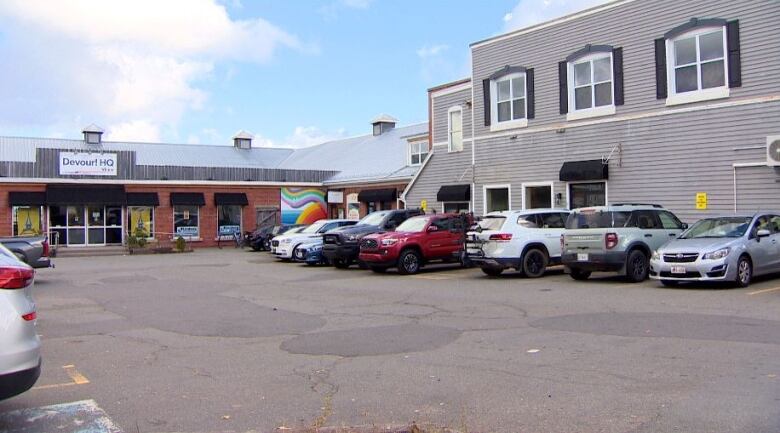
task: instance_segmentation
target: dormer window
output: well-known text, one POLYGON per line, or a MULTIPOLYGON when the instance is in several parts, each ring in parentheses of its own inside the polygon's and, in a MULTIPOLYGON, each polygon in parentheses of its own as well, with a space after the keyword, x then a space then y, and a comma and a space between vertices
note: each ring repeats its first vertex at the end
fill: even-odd
POLYGON ((89 126, 85 127, 82 131, 84 138, 85 143, 92 145, 97 145, 101 144, 102 140, 103 129, 94 124, 90 124, 89 126))
POLYGON ((666 98, 666 105, 674 105, 729 97, 730 87, 739 87, 741 83, 738 21, 728 22, 722 19, 694 19, 673 29, 666 33, 663 38, 656 41, 656 62, 659 99, 666 98))
POLYGON ((409 153, 410 159, 409 164, 413 166, 419 165, 423 163, 427 157, 428 153, 428 142, 425 140, 421 140, 419 141, 414 141, 409 143, 409 153))
POLYGON ((567 120, 574 120, 615 114, 617 105, 622 105, 622 49, 606 45, 586 45, 584 48, 568 56, 566 62, 562 62, 561 71, 563 84, 561 88, 567 91, 561 95, 566 99, 562 103, 562 114, 567 114, 567 120))
POLYGON ((254 137, 251 133, 242 130, 238 132, 233 136, 233 143, 234 147, 240 149, 247 150, 251 149, 252 145, 252 141, 254 137))

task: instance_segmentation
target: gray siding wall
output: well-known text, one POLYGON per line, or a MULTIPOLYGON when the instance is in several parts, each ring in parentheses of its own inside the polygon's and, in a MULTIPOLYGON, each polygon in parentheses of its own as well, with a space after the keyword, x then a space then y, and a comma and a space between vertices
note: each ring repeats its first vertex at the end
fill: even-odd
POLYGON ((419 175, 417 180, 406 195, 406 206, 412 208, 419 208, 422 200, 427 200, 429 211, 434 208, 441 212, 441 204, 435 199, 441 185, 452 185, 471 184, 473 179, 471 168, 471 142, 464 142, 464 151, 449 153, 444 145, 435 147, 430 160, 419 175))
POLYGON ((448 110, 454 106, 462 106, 463 122, 464 139, 471 137, 472 119, 471 110, 466 107, 466 101, 471 100, 471 88, 457 92, 432 98, 433 128, 433 136, 432 143, 446 143, 448 140, 448 110))
MULTIPOLYGON (((780 134, 780 101, 770 102, 666 115, 634 120, 570 128, 561 133, 554 130, 518 135, 516 139, 500 137, 477 141, 475 211, 481 214, 483 207, 483 185, 511 183, 512 208, 521 209, 522 183, 554 181, 554 192, 564 194, 559 207, 568 206, 567 184, 558 181, 560 168, 564 161, 605 158, 616 145, 622 144, 622 154, 616 151, 609 162, 608 202, 646 202, 664 205, 683 219, 690 222, 707 215, 734 213, 734 163, 766 163, 766 136, 780 134), (705 211, 695 210, 695 195, 698 191, 708 193, 709 208, 705 211)), ((737 210, 749 212, 759 209, 780 209, 780 169, 764 166, 736 168, 737 210)), ((429 165, 431 172, 447 171, 429 165)))
POLYGON ((194 167, 172 166, 156 166, 136 165, 135 152, 129 151, 112 151, 108 153, 117 153, 117 176, 59 176, 59 151, 70 151, 66 149, 58 149, 38 148, 36 152, 36 163, 5 161, 0 162, 0 176, 5 177, 32 178, 100 179, 105 180, 115 179, 126 180, 202 180, 225 181, 262 181, 285 182, 322 182, 339 172, 336 171, 275 169, 235 167, 194 167))
POLYGON ((731 89, 731 99, 777 93, 780 87, 780 25, 780 2, 768 0, 637 0, 602 12, 481 46, 473 47, 472 51, 475 121, 477 138, 491 132, 484 124, 482 80, 506 65, 532 67, 535 71, 536 118, 529 121, 529 127, 566 122, 565 115, 559 115, 557 63, 587 44, 603 44, 623 47, 624 65, 625 105, 617 107, 617 115, 664 108, 664 100, 656 99, 654 60, 654 39, 662 37, 665 32, 696 17, 714 17, 740 21, 743 87, 731 89))

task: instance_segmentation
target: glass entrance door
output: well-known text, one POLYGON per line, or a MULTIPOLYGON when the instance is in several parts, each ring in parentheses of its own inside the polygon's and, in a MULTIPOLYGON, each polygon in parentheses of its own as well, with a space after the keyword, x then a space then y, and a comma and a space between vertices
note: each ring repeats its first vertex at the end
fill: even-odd
POLYGON ((95 207, 91 206, 87 207, 88 235, 88 245, 105 245, 105 208, 101 207, 95 207))
POLYGON ((85 227, 85 206, 67 206, 67 228, 68 236, 67 234, 68 245, 84 245, 86 242, 85 227))
POLYGON ((59 233, 59 244, 71 246, 121 244, 123 235, 123 211, 121 206, 86 206, 76 205, 74 206, 50 206, 49 210, 50 226, 52 231, 59 233))

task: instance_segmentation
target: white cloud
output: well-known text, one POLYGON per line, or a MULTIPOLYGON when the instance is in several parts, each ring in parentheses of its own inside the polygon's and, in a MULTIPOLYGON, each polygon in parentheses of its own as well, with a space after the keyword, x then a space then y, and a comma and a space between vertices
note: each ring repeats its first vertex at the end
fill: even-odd
POLYGON ((609 0, 521 0, 511 11, 504 15, 503 19, 504 23, 504 31, 510 31, 540 23, 552 19, 607 2, 609 0))
POLYGON ((423 59, 439 55, 448 49, 448 45, 444 44, 438 44, 436 45, 426 45, 420 48, 416 52, 419 57, 423 59))
POLYGON ((310 126, 297 126, 291 134, 281 141, 273 141, 256 133, 253 146, 268 147, 297 148, 303 148, 312 146, 326 142, 343 138, 346 136, 346 131, 342 129, 330 132, 323 131, 316 127, 310 126))
POLYGON ((160 136, 160 131, 175 131, 176 125, 189 111, 202 109, 209 96, 202 83, 212 80, 215 65, 220 62, 266 63, 280 47, 306 52, 317 51, 280 28, 261 18, 233 20, 219 0, 65 0, 53 2, 46 0, 3 0, 0 4, 0 24, 3 28, 4 43, 0 46, 0 56, 14 59, 14 67, 0 69, 0 116, 3 123, 14 126, 23 125, 38 127, 72 125, 96 122, 123 135, 135 131, 142 136, 122 138, 137 140, 160 136))
POLYGON ((137 120, 113 125, 106 130, 106 141, 113 141, 151 142, 160 142, 160 131, 158 126, 148 121, 142 120, 137 120))

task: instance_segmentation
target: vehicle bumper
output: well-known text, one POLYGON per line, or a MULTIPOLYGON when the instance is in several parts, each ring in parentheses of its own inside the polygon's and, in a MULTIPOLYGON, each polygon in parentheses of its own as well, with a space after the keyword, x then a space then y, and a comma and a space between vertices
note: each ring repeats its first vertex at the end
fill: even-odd
POLYGON ((32 267, 37 269, 41 268, 45 268, 54 267, 53 263, 49 257, 41 257, 36 260, 29 263, 28 264, 32 267))
POLYGON ((578 260, 578 253, 564 252, 561 257, 561 263, 565 266, 567 270, 573 268, 586 271, 607 272, 614 272, 624 270, 627 254, 623 251, 611 252, 589 253, 587 260, 578 260))
POLYGON ((395 266, 397 262, 397 257, 384 254, 377 252, 361 252, 358 259, 370 266, 395 266))
POLYGON ((650 261, 650 267, 649 278, 656 280, 681 281, 699 281, 703 282, 710 281, 730 281, 736 279, 736 265, 729 262, 728 258, 717 260, 698 260, 694 262, 684 263, 670 263, 655 259, 650 261), (678 271, 672 272, 672 267, 681 268, 686 272, 683 273, 678 271))
POLYGON ((30 389, 36 382, 40 376, 41 368, 41 359, 39 356, 37 365, 35 367, 15 372, 0 375, 0 400, 6 399, 22 393, 30 389))
POLYGON ((513 268, 517 269, 521 267, 521 261, 517 258, 504 258, 488 257, 477 255, 467 254, 466 257, 469 262, 474 265, 483 268, 504 269, 513 268))
POLYGON ((298 249, 295 256, 293 259, 298 262, 301 262, 309 264, 316 264, 322 262, 323 257, 320 250, 313 251, 298 249))
POLYGON ((328 244, 323 245, 322 255, 330 260, 340 260, 357 259, 360 252, 358 244, 351 245, 347 244, 338 245, 328 244))
POLYGON ((280 245, 274 248, 272 253, 278 258, 283 259, 291 259, 292 257, 293 246, 284 246, 280 245))

